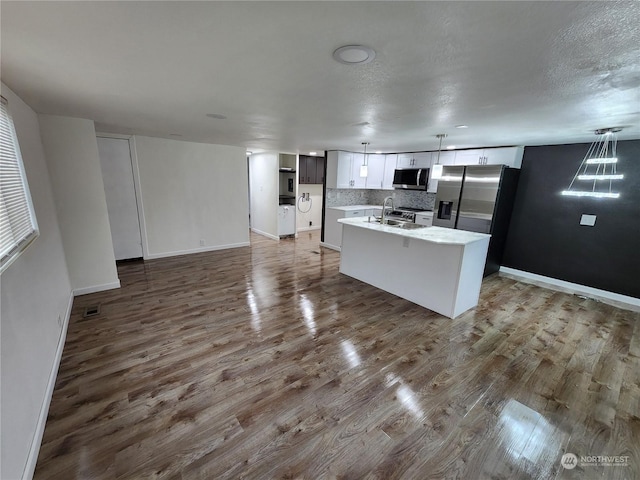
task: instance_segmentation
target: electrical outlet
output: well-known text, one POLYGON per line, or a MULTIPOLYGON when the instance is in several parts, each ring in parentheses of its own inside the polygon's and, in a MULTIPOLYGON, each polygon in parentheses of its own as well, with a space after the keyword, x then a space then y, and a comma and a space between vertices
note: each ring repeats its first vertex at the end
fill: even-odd
POLYGON ((200 239, 200 246, 205 246, 205 239, 200 239))
POLYGON ((594 226, 595 226, 597 216, 592 214, 582 214, 581 217, 580 221, 580 225, 593 227, 594 226))

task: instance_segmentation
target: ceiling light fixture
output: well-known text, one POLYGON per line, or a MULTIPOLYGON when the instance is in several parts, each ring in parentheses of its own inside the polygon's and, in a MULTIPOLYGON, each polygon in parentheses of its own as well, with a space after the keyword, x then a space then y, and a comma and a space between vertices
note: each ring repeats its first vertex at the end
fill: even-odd
POLYGON ((360 177, 367 177, 368 173, 368 168, 367 149, 367 145, 369 145, 369 142, 361 142, 364 147, 363 164, 360 168, 360 177))
POLYGON ((442 145, 442 140, 448 135, 444 134, 437 134, 436 136, 439 140, 439 146, 436 164, 433 165, 432 170, 432 174, 431 179, 438 179, 442 178, 443 166, 439 163, 441 151, 442 145))
POLYGON ((625 175, 616 173, 617 163, 617 133, 623 129, 617 127, 597 129, 595 133, 598 137, 590 146, 567 189, 561 192, 563 196, 589 197, 596 198, 619 198, 620 194, 612 191, 613 181, 623 179, 625 175), (582 182, 591 181, 590 187, 582 182), (573 187, 577 180, 577 188, 573 187))
POLYGON ((469 127, 466 125, 460 124, 462 125, 456 125, 455 128, 461 129, 465 129, 469 127))
POLYGON ((313 156, 317 155, 317 152, 316 151, 312 151, 311 150, 310 155, 313 156))
POLYGON ((445 148, 448 150, 455 150, 456 146, 454 145, 449 145, 445 148))
POLYGON ((372 48, 361 45, 347 45, 338 48, 333 53, 333 58, 340 63, 350 65, 361 65, 369 63, 375 59, 376 53, 372 48))
POLYGON ((382 151, 378 150, 374 153, 378 154, 382 154, 382 151))

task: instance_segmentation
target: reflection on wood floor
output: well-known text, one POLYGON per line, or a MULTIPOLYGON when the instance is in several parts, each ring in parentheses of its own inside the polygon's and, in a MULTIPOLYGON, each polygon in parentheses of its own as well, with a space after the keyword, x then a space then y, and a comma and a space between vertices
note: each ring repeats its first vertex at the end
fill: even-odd
POLYGON ((252 247, 120 265, 121 289, 76 298, 36 472, 35 479, 127 479, 150 478, 191 479, 357 479, 461 479, 640 478, 640 314, 492 275, 484 281, 479 307, 451 320, 338 273, 339 253, 319 248, 316 232, 279 242, 252 235, 252 247), (629 455, 627 466, 584 465, 579 458, 585 455, 629 455), (578 467, 566 470, 559 461, 565 451, 578 455, 578 467), (100 315, 83 319, 84 307, 100 304, 100 315))

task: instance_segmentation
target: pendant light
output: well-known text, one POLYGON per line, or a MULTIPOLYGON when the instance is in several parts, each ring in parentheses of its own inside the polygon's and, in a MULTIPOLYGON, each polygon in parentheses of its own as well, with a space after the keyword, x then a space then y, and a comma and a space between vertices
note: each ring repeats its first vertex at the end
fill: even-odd
POLYGON ((433 165, 431 179, 439 179, 442 177, 443 165, 440 164, 440 157, 442 144, 442 140, 448 135, 445 134, 437 134, 435 137, 439 139, 439 146, 437 158, 436 163, 433 165))
POLYGON ((364 147, 363 163, 360 167, 360 177, 367 177, 368 175, 368 168, 367 149, 367 145, 369 145, 369 142, 361 142, 364 147))
POLYGON ((619 198, 620 194, 613 191, 614 182, 623 179, 625 175, 617 173, 617 133, 623 129, 617 127, 600 129, 594 132, 598 137, 591 145, 576 172, 568 188, 561 193, 565 196, 570 196, 600 198, 619 198))

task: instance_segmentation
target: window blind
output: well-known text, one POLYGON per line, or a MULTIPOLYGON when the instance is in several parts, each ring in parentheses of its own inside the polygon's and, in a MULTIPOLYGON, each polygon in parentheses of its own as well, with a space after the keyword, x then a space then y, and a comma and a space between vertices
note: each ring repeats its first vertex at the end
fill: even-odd
POLYGON ((37 226, 14 126, 8 108, 6 99, 0 96, 0 239, 0 271, 4 270, 38 234, 37 226))

